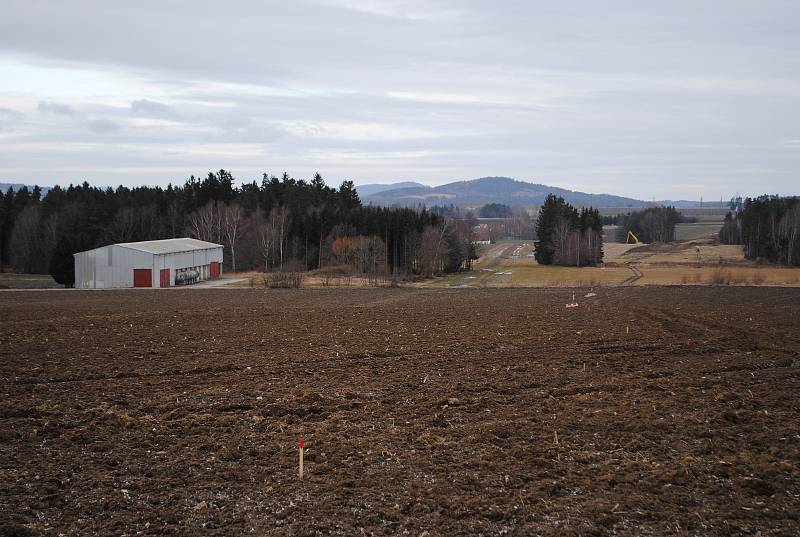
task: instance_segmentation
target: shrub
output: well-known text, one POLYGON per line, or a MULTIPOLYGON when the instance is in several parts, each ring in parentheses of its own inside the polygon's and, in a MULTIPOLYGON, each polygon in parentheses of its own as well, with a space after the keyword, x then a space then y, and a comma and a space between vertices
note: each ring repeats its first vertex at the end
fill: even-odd
POLYGON ((282 272, 277 272, 265 273, 262 277, 264 286, 268 288, 300 288, 302 284, 303 273, 298 271, 286 271, 282 272))
POLYGON ((737 285, 742 285, 747 283, 747 279, 746 276, 734 276, 729 274, 729 277, 732 284, 737 285))
POLYGON ((716 269, 712 274, 710 278, 709 282, 714 285, 731 285, 732 281, 731 273, 726 273, 720 269, 716 269))

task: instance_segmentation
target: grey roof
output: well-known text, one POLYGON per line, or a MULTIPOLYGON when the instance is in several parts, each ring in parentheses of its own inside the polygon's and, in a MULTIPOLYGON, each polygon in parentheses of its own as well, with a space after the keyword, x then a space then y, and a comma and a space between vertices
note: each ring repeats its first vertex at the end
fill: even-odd
POLYGON ((77 252, 73 255, 89 252, 112 246, 117 246, 159 255, 209 249, 223 248, 223 245, 191 238, 175 238, 169 239, 111 244, 85 251, 77 252))
POLYGON ((191 238, 176 238, 169 239, 124 243, 119 243, 115 245, 118 246, 150 253, 155 254, 164 254, 218 248, 222 248, 222 245, 191 238))

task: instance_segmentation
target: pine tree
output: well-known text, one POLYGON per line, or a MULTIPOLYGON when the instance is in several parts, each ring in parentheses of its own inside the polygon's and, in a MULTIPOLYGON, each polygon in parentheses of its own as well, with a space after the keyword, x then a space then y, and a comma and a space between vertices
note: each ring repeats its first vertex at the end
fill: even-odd
POLYGON ((537 239, 534 255, 537 263, 544 265, 549 265, 553 263, 555 252, 555 237, 556 225, 562 216, 565 203, 564 199, 553 194, 549 194, 546 198, 539 211, 536 227, 536 233, 537 239))

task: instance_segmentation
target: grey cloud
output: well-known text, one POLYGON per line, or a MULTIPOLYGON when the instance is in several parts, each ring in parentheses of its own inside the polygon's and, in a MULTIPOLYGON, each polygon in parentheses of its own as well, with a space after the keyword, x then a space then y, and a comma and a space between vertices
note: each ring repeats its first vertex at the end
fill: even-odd
MULTIPOLYGON (((247 179, 256 167, 301 174, 317 169, 334 182, 346 177, 366 182, 413 178, 431 183, 484 175, 507 175, 591 191, 607 191, 650 198, 705 197, 731 192, 795 191, 800 152, 789 140, 800 140, 800 33, 800 2, 729 0, 721 10, 718 3, 692 0, 657 3, 628 0, 551 3, 510 0, 497 5, 479 0, 408 1, 300 0, 293 2, 234 1, 224 4, 201 2, 191 9, 157 0, 53 3, 33 1, 9 3, 0 22, 0 53, 25 64, 88 71, 111 79, 124 76, 132 94, 119 99, 113 91, 87 86, 69 97, 54 97, 47 86, 31 97, 47 103, 34 124, 16 117, 7 122, 25 126, 24 136, 4 138, 4 144, 20 144, 13 169, 25 169, 27 161, 95 171, 102 182, 104 170, 121 180, 159 182, 174 179, 177 168, 192 173, 205 166, 239 168, 247 179), (81 117, 93 117, 88 129, 71 129, 54 116, 53 101, 81 109, 81 117), (113 131, 114 145, 101 152, 95 148, 113 131), (72 152, 56 153, 42 148, 69 146, 72 152), (147 171, 124 171, 146 163, 147 171)), ((3 80, 14 92, 16 81, 3 80)))
POLYGON ((9 119, 7 120, 18 119, 24 117, 24 114, 16 110, 9 108, 4 107, 0 107, 0 119, 9 119))
POLYGON ((105 134, 119 131, 121 127, 118 123, 108 119, 103 118, 101 119, 92 119, 87 122, 88 128, 93 132, 100 134, 105 134))
POLYGON ((38 106, 38 110, 42 112, 65 116, 71 116, 75 114, 75 110, 71 107, 67 105, 58 103, 44 101, 40 101, 38 106))
POLYGON ((153 116, 157 117, 164 116, 172 116, 176 113, 171 106, 158 102, 147 99, 142 99, 131 102, 131 112, 134 114, 144 116, 153 116))
POLYGON ((12 131, 14 127, 25 115, 13 109, 4 107, 0 107, 0 132, 8 132, 12 131))
MULTIPOLYGON (((592 69, 614 72, 656 72, 666 69, 701 72, 743 70, 743 54, 750 73, 767 70, 771 66, 751 61, 772 50, 786 49, 797 40, 790 30, 800 10, 795 3, 730 1, 724 11, 684 0, 659 6, 631 2, 599 3, 587 1, 555 6, 516 0, 494 8, 482 1, 436 2, 417 17, 388 17, 347 7, 356 3, 262 2, 205 3, 189 11, 183 5, 152 0, 134 3, 82 1, 49 5, 43 17, 37 2, 19 2, 7 8, 6 24, 0 23, 0 46, 68 60, 111 65, 127 65, 220 80, 242 80, 260 83, 310 81, 329 84, 345 70, 350 80, 379 85, 382 80, 402 83, 405 77, 426 65, 502 66, 570 71, 592 69), (197 39, 197 35, 214 35, 214 39, 197 39), (371 69, 380 69, 378 77, 371 69), (736 54, 724 53, 735 48, 736 54)), ((375 2, 389 7, 384 12, 423 11, 394 2, 375 2)))

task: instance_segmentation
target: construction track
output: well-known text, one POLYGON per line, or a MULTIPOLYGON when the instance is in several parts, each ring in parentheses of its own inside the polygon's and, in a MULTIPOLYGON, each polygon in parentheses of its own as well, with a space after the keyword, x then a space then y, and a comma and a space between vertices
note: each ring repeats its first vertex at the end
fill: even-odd
POLYGON ((597 297, 583 298, 588 290, 561 289, 261 291, 208 289, 189 292, 4 292, 0 301, 0 535, 405 535, 712 535, 800 535, 800 333, 798 288, 596 288, 597 297), (306 437, 306 479, 297 479, 297 438, 306 437), (564 308, 575 291, 580 307, 564 308))
POLYGON ((621 285, 633 285, 637 281, 643 277, 644 275, 641 270, 632 263, 625 263, 626 267, 633 272, 633 275, 622 282, 621 285))

